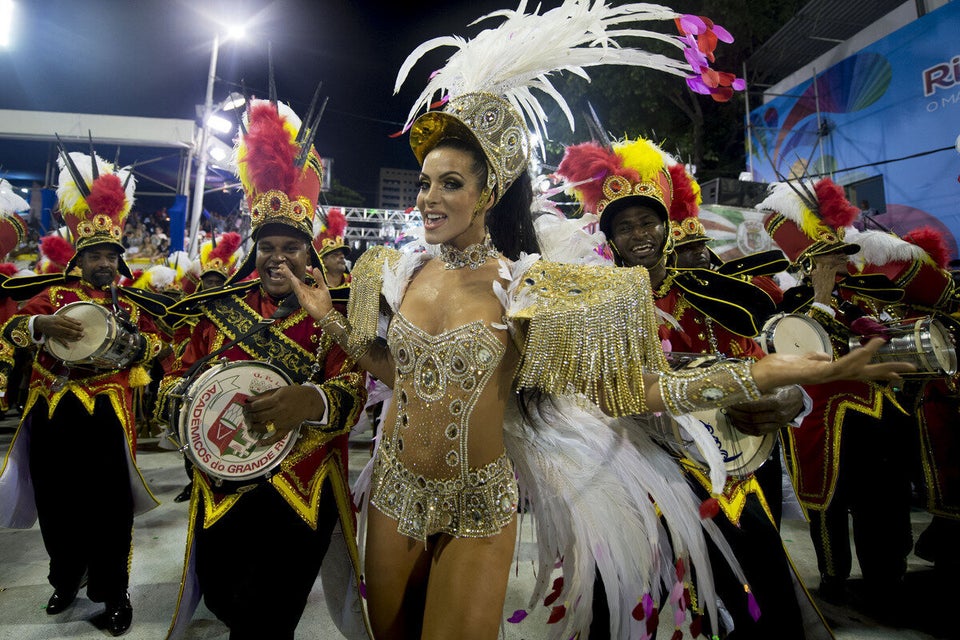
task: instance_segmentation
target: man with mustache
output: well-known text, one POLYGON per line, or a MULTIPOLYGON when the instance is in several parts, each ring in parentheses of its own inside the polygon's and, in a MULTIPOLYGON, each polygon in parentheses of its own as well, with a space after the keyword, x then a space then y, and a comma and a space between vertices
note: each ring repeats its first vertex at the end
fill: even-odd
POLYGON ((163 347, 151 314, 163 314, 163 300, 143 291, 116 288, 118 274, 131 274, 123 260, 122 229, 133 198, 132 177, 99 158, 75 153, 62 156, 58 192, 61 211, 76 243, 76 252, 63 273, 6 280, 5 288, 16 293, 44 287, 0 328, 5 344, 0 353, 0 376, 9 372, 15 347, 32 349, 35 354, 24 414, 0 479, 0 526, 27 528, 37 519, 50 560, 49 580, 54 589, 45 609, 50 616, 68 609, 83 586, 89 599, 106 604, 98 623, 115 636, 125 633, 132 623, 132 608, 128 590, 134 515, 157 505, 136 466, 136 431, 132 390, 149 384, 148 365, 163 347), (109 344, 111 333, 87 316, 82 320, 61 311, 70 303, 90 303, 108 311, 102 322, 116 321, 118 339, 90 356, 72 357, 100 330, 109 344), (76 168, 94 166, 89 184, 76 168), (15 471, 29 468, 29 479, 15 471))

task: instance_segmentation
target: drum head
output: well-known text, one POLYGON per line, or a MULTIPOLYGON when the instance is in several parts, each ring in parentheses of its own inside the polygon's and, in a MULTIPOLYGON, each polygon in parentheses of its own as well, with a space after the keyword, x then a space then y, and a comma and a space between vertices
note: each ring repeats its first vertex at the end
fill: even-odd
POLYGON ((75 302, 66 305, 56 311, 54 315, 66 316, 79 321, 83 324, 83 336, 79 341, 65 343, 54 340, 49 340, 45 343, 48 351, 57 358, 67 362, 76 362, 85 360, 98 351, 106 340, 111 324, 110 312, 100 305, 88 302, 75 302))
POLYGON ((725 415, 720 410, 706 410, 690 414, 701 422, 713 436, 716 445, 724 459, 724 464, 728 474, 738 477, 742 477, 754 472, 766 461, 775 446, 777 434, 773 433, 760 436, 754 436, 743 433, 734 428, 725 415))
POLYGON ((189 383, 179 417, 179 430, 182 443, 188 447, 186 451, 194 463, 211 476, 230 481, 246 480, 266 474, 279 464, 296 442, 295 432, 291 432, 271 446, 261 446, 258 434, 250 430, 243 417, 243 404, 248 397, 273 389, 291 384, 290 379, 276 367, 258 361, 243 361, 225 364, 215 365, 189 383))
POLYGON ((957 371, 957 360, 956 351, 950 333, 944 325, 935 319, 930 321, 929 332, 929 336, 931 347, 933 357, 938 365, 940 370, 946 375, 954 375, 957 371))
POLYGON ((775 353, 801 355, 812 353, 832 354, 832 347, 829 336, 819 323, 809 317, 798 314, 786 314, 775 316, 766 322, 763 333, 765 341, 762 345, 768 353, 775 353))

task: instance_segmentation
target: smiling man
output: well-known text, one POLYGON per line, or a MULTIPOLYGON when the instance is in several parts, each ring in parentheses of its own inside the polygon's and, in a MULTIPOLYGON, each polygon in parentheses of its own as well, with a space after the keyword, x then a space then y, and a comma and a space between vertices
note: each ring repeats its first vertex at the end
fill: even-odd
MULTIPOLYGON (((213 356, 229 361, 231 379, 222 381, 232 398, 221 410, 202 412, 198 432, 222 434, 202 446, 222 453, 218 461, 227 468, 226 473, 198 455, 194 456, 193 486, 183 590, 173 627, 175 637, 189 622, 196 602, 188 594, 202 595, 208 608, 230 628, 230 639, 261 638, 292 639, 338 521, 343 525, 345 545, 355 544, 347 471, 347 437, 366 401, 364 378, 345 354, 295 302, 289 280, 280 273, 283 264, 300 280, 305 280, 308 265, 318 268, 322 265, 313 245, 313 222, 322 174, 319 157, 288 132, 296 128, 285 106, 254 100, 245 117, 245 133, 240 142, 240 176, 251 215, 253 248, 222 288, 200 291, 170 308, 172 314, 197 319, 190 340, 160 390, 159 405, 168 406, 174 385, 196 382, 200 375, 220 375, 215 367, 201 368, 204 359, 213 356), (252 545, 270 554, 270 562, 237 562, 237 558, 250 557, 252 545), (277 458, 260 473, 232 476, 229 469, 259 469, 262 461, 277 458), (268 391, 258 381, 284 376, 289 383, 268 391), (286 159, 271 151, 279 147, 291 150, 286 159), (225 430, 234 433, 226 444, 221 437, 225 430), (242 371, 251 371, 252 381, 245 380, 242 371)), ((330 552, 329 557, 347 559, 347 555, 330 552)), ((203 383, 206 390, 219 378, 203 383)), ((191 435, 190 446, 200 452, 191 435)))

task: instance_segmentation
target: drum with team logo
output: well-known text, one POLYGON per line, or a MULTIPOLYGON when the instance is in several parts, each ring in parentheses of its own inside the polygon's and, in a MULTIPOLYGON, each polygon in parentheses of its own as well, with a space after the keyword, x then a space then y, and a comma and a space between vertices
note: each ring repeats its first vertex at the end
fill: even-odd
POLYGON ((182 389, 172 391, 170 395, 171 426, 178 429, 182 450, 196 466, 214 478, 230 481, 243 481, 271 474, 295 445, 297 434, 295 429, 272 445, 261 444, 266 437, 251 430, 245 422, 243 408, 246 399, 269 390, 291 385, 291 380, 283 371, 268 363, 257 361, 237 361, 217 363, 191 379, 182 381, 182 389))

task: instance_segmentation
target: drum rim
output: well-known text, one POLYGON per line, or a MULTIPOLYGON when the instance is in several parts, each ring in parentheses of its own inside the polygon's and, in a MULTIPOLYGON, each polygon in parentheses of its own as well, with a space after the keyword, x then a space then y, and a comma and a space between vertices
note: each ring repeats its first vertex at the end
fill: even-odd
POLYGON ((813 329, 820 341, 823 351, 808 351, 803 353, 822 353, 828 355, 833 355, 833 346, 828 332, 814 319, 804 314, 781 312, 772 316, 765 321, 757 338, 762 338, 761 347, 767 355, 777 352, 773 343, 776 327, 782 321, 788 318, 802 320, 803 324, 813 329))
MULTIPOLYGON (((938 351, 933 344, 931 339, 931 351, 940 371, 947 376, 953 376, 957 371, 957 356, 955 346, 945 351, 938 351), (947 354, 949 362, 944 367, 944 363, 939 356, 943 353, 947 354)), ((952 345, 950 338, 950 333, 944 324, 934 317, 922 319, 929 322, 928 334, 932 337, 934 332, 938 333, 947 345, 952 345)), ((924 359, 926 360, 927 354, 923 354, 924 359)))
MULTIPOLYGON (((64 348, 60 343, 50 340, 48 340, 44 343, 48 352, 54 357, 68 364, 77 365, 94 364, 92 359, 95 358, 103 352, 103 345, 116 336, 116 331, 110 331, 110 322, 107 322, 108 329, 100 342, 93 351, 81 358, 68 359, 64 356, 72 355, 69 353, 57 353, 57 350, 64 348)), ((67 309, 81 307, 79 306, 96 308, 104 319, 109 320, 112 316, 106 308, 102 305, 89 301, 80 300, 69 303, 56 310, 53 315, 67 314, 64 313, 67 309)))
POLYGON ((298 440, 297 430, 292 430, 270 448, 275 448, 278 444, 283 443, 275 460, 254 472, 238 475, 226 475, 210 469, 208 465, 195 456, 189 442, 189 434, 184 427, 185 418, 189 413, 189 407, 194 399, 190 394, 190 389, 213 373, 221 373, 229 369, 243 367, 266 368, 275 373, 289 385, 295 384, 291 377, 278 367, 270 362, 257 360, 237 360, 228 362, 218 361, 196 373, 186 385, 180 399, 180 410, 175 431, 180 438, 184 454, 204 473, 211 477, 227 482, 243 482, 257 480, 268 476, 285 458, 292 450, 298 440))

